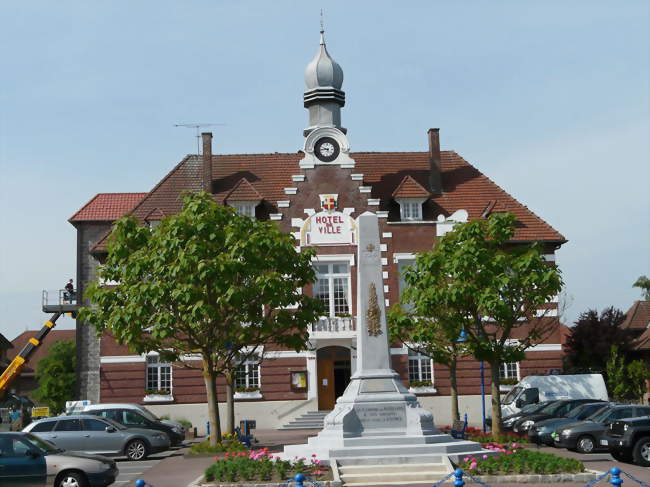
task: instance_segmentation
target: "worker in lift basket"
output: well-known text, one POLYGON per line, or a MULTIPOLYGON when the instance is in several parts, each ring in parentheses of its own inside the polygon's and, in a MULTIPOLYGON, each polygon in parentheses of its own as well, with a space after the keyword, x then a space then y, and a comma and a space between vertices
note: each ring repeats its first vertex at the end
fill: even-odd
POLYGON ((68 281, 64 287, 65 291, 64 296, 64 301, 66 301, 70 303, 72 303, 72 301, 76 299, 76 294, 74 289, 73 278, 68 281))

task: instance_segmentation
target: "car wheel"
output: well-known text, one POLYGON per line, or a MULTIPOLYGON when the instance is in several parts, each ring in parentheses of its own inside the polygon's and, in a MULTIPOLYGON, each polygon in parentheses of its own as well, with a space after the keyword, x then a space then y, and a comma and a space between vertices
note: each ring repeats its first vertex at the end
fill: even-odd
POLYGON ((612 450, 608 453, 616 460, 620 462, 624 462, 627 463, 631 462, 632 458, 631 452, 627 451, 616 450, 612 450))
POLYGON ((64 472, 63 474, 59 475, 55 484, 55 487, 86 487, 87 483, 84 475, 78 472, 64 472))
POLYGON ((580 436, 577 441, 576 448, 579 453, 587 454, 593 452, 595 447, 595 443, 594 438, 588 435, 580 436))
POLYGON ((142 460, 146 458, 148 454, 146 444, 143 440, 137 439, 131 441, 126 445, 125 449, 125 453, 128 459, 133 461, 142 460))
POLYGON ((650 465, 650 436, 640 438, 636 443, 633 450, 633 457, 634 463, 642 466, 649 467, 650 465))

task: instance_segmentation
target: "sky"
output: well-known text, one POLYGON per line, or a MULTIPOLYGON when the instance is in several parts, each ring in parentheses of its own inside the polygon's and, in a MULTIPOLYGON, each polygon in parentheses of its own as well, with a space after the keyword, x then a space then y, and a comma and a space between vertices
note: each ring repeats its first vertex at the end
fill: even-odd
MULTIPOLYGON (((626 310, 641 294, 632 284, 641 275, 650 273, 650 1, 408 1, 228 1, 222 0, 1 2, 0 9, 0 332, 10 340, 26 329, 36 329, 47 318, 41 310, 41 289, 58 289, 76 274, 76 231, 66 220, 98 192, 148 192, 185 154, 197 152, 193 131, 173 124, 192 122, 213 123, 215 153, 294 152, 301 148, 308 115, 302 105, 303 71, 318 49, 319 13, 323 7, 328 50, 345 73, 346 105, 341 114, 353 151, 427 151, 427 128, 440 127, 442 150, 454 150, 569 239, 557 253, 568 301, 562 319, 570 325, 582 311, 613 306, 626 310)), ((58 326, 72 328, 75 321, 65 317, 58 326)))

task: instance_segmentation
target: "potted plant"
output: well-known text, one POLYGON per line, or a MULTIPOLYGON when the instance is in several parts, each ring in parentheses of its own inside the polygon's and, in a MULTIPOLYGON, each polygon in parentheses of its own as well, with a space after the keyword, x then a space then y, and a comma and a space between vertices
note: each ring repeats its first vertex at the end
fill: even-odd
POLYGON ((432 394, 437 392, 437 391, 429 379, 424 381, 409 381, 409 392, 416 394, 432 394))
POLYGON ((244 386, 235 388, 235 392, 234 399, 260 399, 263 397, 259 388, 259 387, 254 386, 242 387, 244 386))
POLYGON ((505 379, 501 379, 499 388, 500 392, 509 392, 514 386, 516 384, 519 382, 518 379, 514 378, 503 378, 505 379))
POLYGON ((145 389, 145 395, 143 401, 146 402, 172 402, 174 399, 172 395, 170 390, 162 389, 145 389))

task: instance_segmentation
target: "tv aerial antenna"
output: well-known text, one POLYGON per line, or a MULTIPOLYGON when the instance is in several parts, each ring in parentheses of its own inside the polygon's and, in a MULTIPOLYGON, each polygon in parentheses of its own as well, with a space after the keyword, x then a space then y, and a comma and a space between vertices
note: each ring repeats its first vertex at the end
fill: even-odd
POLYGON ((220 126, 228 126, 224 123, 180 123, 178 124, 174 124, 174 127, 178 127, 191 128, 195 129, 196 133, 195 136, 197 140, 197 155, 201 155, 200 147, 201 133, 201 129, 205 127, 220 126))

